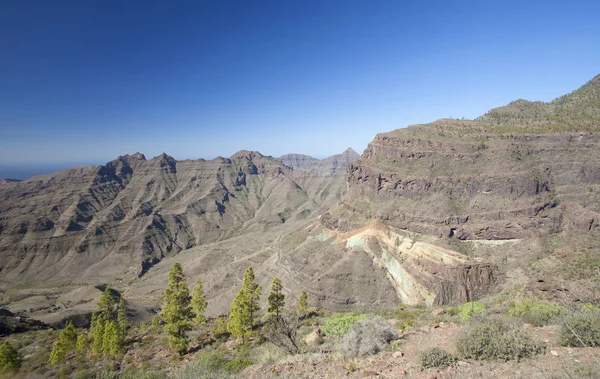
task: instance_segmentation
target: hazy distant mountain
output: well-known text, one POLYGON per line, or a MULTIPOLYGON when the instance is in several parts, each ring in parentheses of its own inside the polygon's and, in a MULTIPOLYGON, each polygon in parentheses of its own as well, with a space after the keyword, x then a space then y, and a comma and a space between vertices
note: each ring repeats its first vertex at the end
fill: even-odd
POLYGON ((306 171, 320 176, 339 175, 345 175, 348 166, 359 159, 360 155, 351 148, 349 148, 341 154, 334 155, 321 160, 302 154, 290 154, 284 155, 279 158, 285 165, 294 169, 295 170, 306 171))

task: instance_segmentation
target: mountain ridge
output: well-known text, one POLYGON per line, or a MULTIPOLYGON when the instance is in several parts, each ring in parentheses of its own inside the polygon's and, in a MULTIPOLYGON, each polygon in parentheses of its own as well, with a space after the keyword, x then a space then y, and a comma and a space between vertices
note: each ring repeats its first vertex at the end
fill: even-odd
MULTIPOLYGON (((56 295, 99 283, 114 281, 134 303, 145 309, 156 308, 172 262, 182 262, 192 278, 203 277, 213 316, 227 312, 240 275, 249 264, 254 266, 258 283, 266 288, 276 275, 293 298, 305 289, 319 306, 333 310, 394 307, 398 302, 419 305, 445 305, 470 301, 511 288, 516 283, 545 296, 560 296, 559 288, 580 284, 581 277, 573 278, 568 264, 584 265, 589 254, 600 256, 597 240, 600 230, 600 131, 600 98, 596 78, 578 89, 549 103, 516 101, 474 120, 445 119, 377 134, 357 161, 349 161, 358 155, 351 150, 327 160, 291 154, 279 159, 244 150, 225 158, 176 161, 165 153, 146 161, 139 154, 121 156, 103 166, 81 167, 16 183, 0 183, 0 285, 6 290, 20 284, 26 288, 34 278, 44 284, 46 299, 39 299, 39 288, 18 292, 20 297, 39 301, 31 314, 46 318, 45 312, 56 295)), ((31 300, 4 299, 13 311, 31 308, 31 300)), ((91 303, 75 302, 72 309, 56 313, 84 312, 91 303)))
POLYGON ((356 161, 361 156, 350 147, 340 154, 334 155, 323 159, 319 159, 303 154, 288 154, 278 157, 285 165, 294 169, 295 170, 307 171, 320 176, 339 175, 343 175, 348 165, 356 161))

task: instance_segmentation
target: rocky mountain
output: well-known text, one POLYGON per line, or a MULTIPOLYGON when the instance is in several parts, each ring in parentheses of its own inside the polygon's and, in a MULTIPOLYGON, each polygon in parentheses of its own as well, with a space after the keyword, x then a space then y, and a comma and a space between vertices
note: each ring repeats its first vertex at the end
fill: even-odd
POLYGON ((548 103, 519 101, 493 110, 473 121, 446 119, 380 134, 370 143, 359 161, 350 166, 347 179, 348 191, 343 200, 324 214, 320 221, 325 229, 339 235, 361 232, 361 242, 377 263, 385 267, 398 292, 405 301, 435 303, 476 298, 505 282, 506 287, 519 283, 547 290, 567 287, 557 282, 581 275, 587 262, 595 262, 591 270, 600 266, 600 80, 598 76, 576 91, 548 103), (412 248, 402 247, 410 236, 412 248), (580 271, 567 269, 567 265, 578 266, 580 271))
POLYGON ((331 156, 321 160, 302 154, 290 154, 284 155, 279 158, 285 165, 299 171, 304 171, 312 173, 319 176, 326 176, 345 175, 348 166, 359 159, 360 155, 351 148, 349 148, 341 154, 331 156))
MULTIPOLYGON (((294 171, 277 159, 249 151, 241 151, 229 158, 177 161, 165 153, 148 161, 141 153, 119 157, 103 166, 79 167, 18 182, 0 181, 0 285, 5 291, 16 286, 42 289, 2 298, 14 311, 54 313, 64 309, 55 305, 57 301, 85 306, 97 298, 98 292, 92 287, 104 283, 129 283, 145 275, 152 266, 185 250, 255 233, 262 236, 266 230, 314 218, 339 199, 345 190, 345 176, 317 176, 308 172, 294 171), (82 292, 81 288, 91 288, 82 292)), ((249 244, 252 249, 260 249, 263 242, 249 244)))
POLYGON ((302 155, 287 155, 278 159, 247 151, 214 160, 177 161, 164 154, 148 161, 140 154, 120 157, 102 167, 80 167, 19 182, 0 181, 0 287, 4 291, 1 300, 11 311, 33 316, 50 323, 92 310, 99 295, 97 284, 110 283, 124 294, 139 315, 157 310, 171 264, 181 262, 190 280, 203 279, 212 317, 227 312, 247 265, 253 265, 258 283, 267 289, 273 277, 280 277, 291 304, 301 291, 308 291, 311 303, 333 310, 390 308, 400 304, 458 304, 518 286, 548 296, 566 296, 585 302, 587 286, 600 275, 600 76, 577 90, 548 103, 520 101, 498 108, 475 120, 444 119, 376 135, 358 161, 353 150, 321 161, 302 155))
POLYGON ((0 187, 0 279, 11 283, 33 280, 58 282, 80 276, 87 281, 105 280, 119 276, 140 276, 152 265, 164 258, 195 246, 229 238, 235 235, 307 217, 338 198, 344 182, 328 181, 291 170, 276 159, 264 156, 256 152, 242 151, 229 158, 218 158, 213 160, 177 161, 165 153, 149 161, 141 154, 122 156, 101 167, 81 167, 36 177, 20 182, 1 182, 0 187))

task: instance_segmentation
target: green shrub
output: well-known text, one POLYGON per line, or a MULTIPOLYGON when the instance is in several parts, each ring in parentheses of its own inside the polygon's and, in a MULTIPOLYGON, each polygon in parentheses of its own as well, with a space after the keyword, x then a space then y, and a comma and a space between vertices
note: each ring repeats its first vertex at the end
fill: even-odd
POLYGON ((447 352, 443 349, 439 348, 432 348, 426 350, 421 353, 419 360, 419 365, 425 369, 430 368, 444 368, 452 365, 456 361, 455 357, 447 352))
POLYGON ((199 354, 196 359, 170 376, 175 379, 191 379, 234 378, 236 373, 254 363, 239 356, 229 362, 225 355, 218 351, 209 351, 204 353, 199 354))
POLYGON ((559 342, 562 346, 583 347, 600 347, 600 310, 593 308, 572 313, 567 315, 562 322, 559 332, 559 342))
POLYGON ((565 308, 555 303, 547 301, 540 301, 533 299, 526 299, 521 302, 514 305, 509 311, 510 316, 522 318, 524 322, 532 324, 536 326, 541 326, 546 325, 565 311, 565 308))
POLYGON ((322 330, 326 335, 335 336, 340 336, 345 335, 348 331, 351 325, 360 320, 366 318, 366 316, 361 314, 353 313, 339 313, 332 316, 326 321, 324 327, 323 325, 322 330))
POLYGON ((224 368, 227 362, 227 360, 223 354, 219 352, 215 351, 210 351, 198 355, 194 363, 200 367, 201 367, 207 371, 216 371, 220 370, 224 368))
POLYGON ((461 320, 465 322, 469 321, 472 317, 474 315, 483 313, 486 309, 486 307, 484 303, 477 301, 471 301, 473 302, 468 302, 458 307, 457 308, 457 312, 461 320))
POLYGON ((4 373, 17 370, 21 367, 21 362, 17 351, 9 342, 5 341, 0 345, 0 373, 4 373))
POLYGON ((504 320, 498 319, 493 319, 475 324, 465 331, 460 337, 458 341, 458 350, 461 356, 479 360, 495 360, 493 359, 506 360, 519 359, 536 355, 545 351, 545 346, 535 341, 522 329, 504 320))
POLYGON ((238 373, 247 367, 255 363, 251 361, 246 359, 240 358, 236 358, 231 361, 227 362, 224 366, 224 369, 229 372, 238 373))
POLYGON ((600 311, 600 305, 589 303, 585 303, 581 308, 582 311, 589 311, 596 310, 600 311))
POLYGON ((396 331, 391 324, 380 316, 373 316, 366 319, 360 320, 351 325, 348 331, 339 342, 340 350, 352 356, 359 356, 375 354, 384 349, 392 340, 396 338, 396 331))
POLYGON ((425 312, 424 310, 412 309, 408 309, 403 305, 402 305, 394 312, 393 317, 398 320, 396 327, 400 329, 404 329, 415 326, 417 324, 416 320, 425 312))
POLYGON ((58 375, 58 378, 65 378, 69 377, 72 371, 72 367, 70 365, 66 365, 59 368, 57 375, 58 375))
POLYGON ((252 356, 254 360, 258 363, 263 365, 275 363, 282 361, 286 357, 288 356, 283 350, 274 345, 269 343, 270 344, 264 344, 254 349, 252 356))

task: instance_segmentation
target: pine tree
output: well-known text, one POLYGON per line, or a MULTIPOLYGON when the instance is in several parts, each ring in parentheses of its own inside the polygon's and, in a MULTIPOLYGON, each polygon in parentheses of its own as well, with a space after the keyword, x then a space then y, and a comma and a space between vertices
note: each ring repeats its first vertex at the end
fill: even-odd
POLYGON ((52 347, 51 354, 50 352, 49 362, 51 365, 55 365, 64 361, 66 357, 66 350, 63 342, 60 338, 56 341, 55 341, 52 347))
POLYGON ((308 294, 304 291, 303 290, 299 299, 299 310, 301 314, 305 314, 308 308, 307 295, 308 294))
POLYGON ((254 324, 254 317, 260 308, 258 302, 260 298, 261 291, 261 287, 255 283, 255 278, 252 267, 248 267, 245 272, 242 287, 234 299, 231 307, 228 325, 228 331, 235 337, 245 339, 250 333, 254 324))
POLYGON ((272 282, 271 291, 268 296, 268 300, 269 306, 267 312, 276 316, 274 317, 279 317, 285 303, 285 297, 282 291, 282 286, 281 282, 279 278, 275 277, 272 282))
POLYGON ((195 314, 195 319, 194 321, 198 324, 202 324, 206 322, 206 318, 204 314, 207 306, 207 303, 202 284, 198 278, 193 289, 192 297, 191 302, 192 310, 195 314))
POLYGON ((244 291, 244 307, 246 307, 249 315, 249 320, 252 326, 254 323, 254 318, 256 314, 260 309, 258 302, 260 298, 261 291, 261 287, 255 283, 255 276, 252 267, 249 266, 245 271, 243 280, 242 285, 242 291, 244 291))
POLYGON ((59 338, 63 345, 66 352, 69 352, 75 350, 76 343, 77 339, 77 331, 74 326, 73 322, 70 320, 65 328, 61 332, 59 338))
POLYGON ((77 331, 74 326, 73 322, 70 320, 67 324, 65 328, 61 331, 58 340, 54 342, 50 356, 49 360, 51 364, 55 364, 60 363, 64 361, 67 353, 75 350, 76 346, 77 338, 77 331))
POLYGON ((7 341, 4 341, 0 346, 0 373, 6 373, 10 371, 17 370, 20 368, 21 364, 17 350, 7 341))
POLYGON ((116 355, 121 347, 122 343, 121 335, 117 325, 114 321, 110 320, 106 324, 104 328, 102 351, 103 355, 107 356, 116 355))
MULTIPOLYGON (((118 343, 120 349, 124 337, 120 333, 122 321, 128 326, 125 314, 120 313, 125 311, 124 306, 124 299, 121 297, 120 303, 113 294, 110 286, 106 286, 98 303, 98 311, 93 314, 90 326, 90 332, 92 340, 92 354, 95 356, 100 356, 105 353, 105 347, 111 345, 114 341, 104 341, 107 335, 106 330, 111 321, 119 334, 118 343)), ((108 335, 112 335, 110 330, 108 335)))
POLYGON ((98 303, 98 312, 106 316, 106 320, 114 320, 116 317, 116 311, 117 301, 116 297, 112 294, 112 290, 110 286, 107 286, 102 294, 100 299, 98 303))
POLYGON ((97 312, 93 312, 91 316, 90 325, 90 326, 89 330, 93 338, 93 332, 96 326, 98 318, 98 314, 97 312))
POLYGON ((106 321, 104 315, 100 314, 95 314, 95 318, 92 327, 91 331, 93 340, 92 345, 92 354, 96 356, 102 355, 104 341, 105 327, 106 321))
POLYGON ((118 307, 117 323, 119 331, 121 335, 121 339, 125 339, 129 325, 128 318, 127 320, 125 301, 123 297, 124 296, 121 296, 118 307))
POLYGON ((226 335, 228 333, 227 322, 226 318, 224 317, 218 317, 215 322, 214 332, 215 338, 219 338, 226 335))
POLYGON ((75 349, 76 352, 82 352, 86 350, 88 346, 88 339, 85 333, 80 333, 82 334, 79 334, 76 342, 75 349))
POLYGON ((231 308, 227 325, 227 329, 232 336, 239 338, 245 338, 250 331, 249 324, 249 320, 248 313, 244 307, 244 294, 242 289, 237 294, 232 303, 232 307, 231 308))
POLYGON ((191 300, 186 282, 181 265, 176 262, 171 269, 169 276, 169 284, 163 295, 164 302, 161 316, 165 322, 165 332, 171 336, 169 342, 172 350, 182 355, 187 349, 188 344, 186 332, 191 329, 194 316, 190 304, 191 300))
POLYGON ((155 315, 152 319, 151 324, 151 328, 153 332, 156 332, 160 330, 160 321, 157 315, 155 315))

